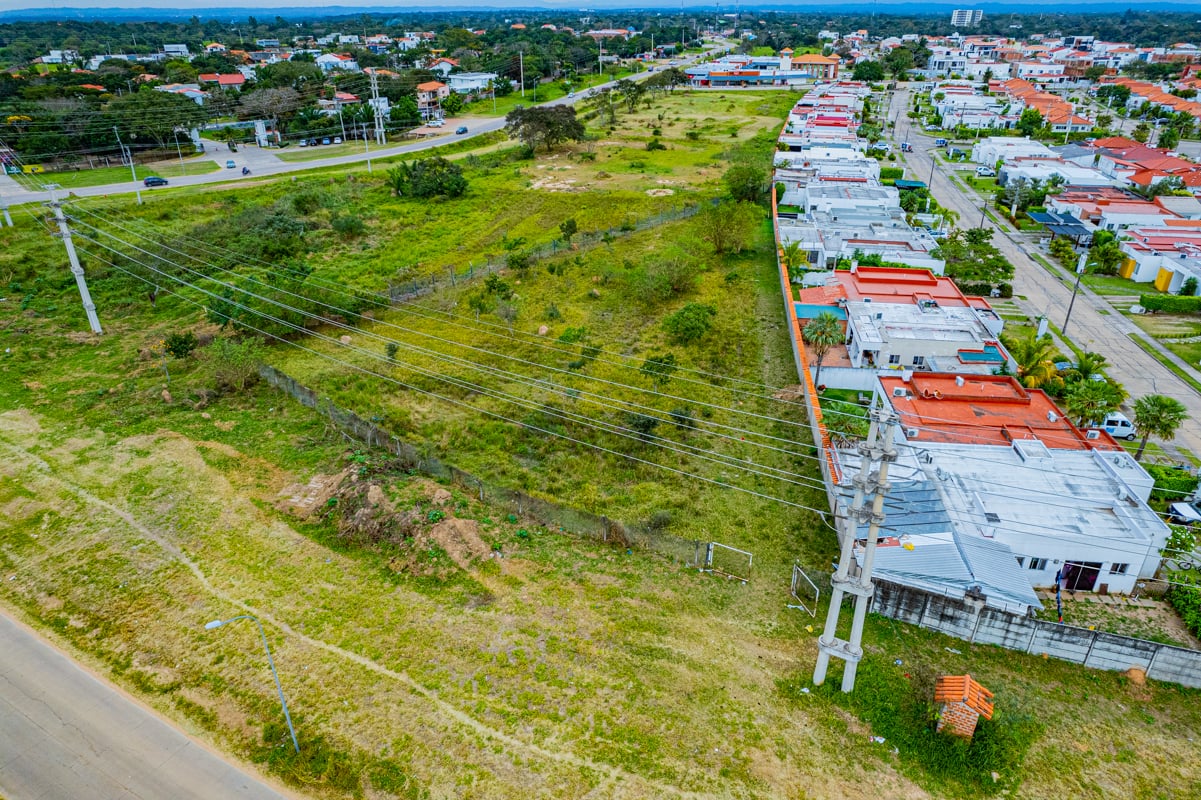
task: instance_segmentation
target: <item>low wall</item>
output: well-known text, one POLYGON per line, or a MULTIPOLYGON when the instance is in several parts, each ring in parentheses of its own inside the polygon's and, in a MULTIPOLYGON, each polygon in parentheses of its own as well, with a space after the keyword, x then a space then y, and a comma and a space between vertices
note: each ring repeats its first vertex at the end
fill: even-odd
POLYGON ((1054 623, 986 606, 982 601, 947 597, 877 579, 872 604, 874 613, 949 635, 976 644, 990 644, 1038 655, 1043 654, 1096 669, 1123 671, 1135 667, 1144 670, 1149 678, 1201 689, 1201 651, 1054 623))

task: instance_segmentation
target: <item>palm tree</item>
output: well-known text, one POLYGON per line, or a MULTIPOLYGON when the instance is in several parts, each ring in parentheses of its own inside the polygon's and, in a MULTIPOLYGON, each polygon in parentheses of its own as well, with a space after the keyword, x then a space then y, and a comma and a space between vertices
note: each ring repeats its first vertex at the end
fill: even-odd
POLYGON ((1099 353, 1085 352, 1080 357, 1077 363, 1070 372, 1070 376, 1077 381, 1095 380, 1097 376, 1101 376, 1103 369, 1107 364, 1107 358, 1099 353))
POLYGON ((1049 334, 1037 339, 1033 331, 1029 331, 1026 336, 1010 341, 1007 346, 1018 367, 1018 374, 1023 385, 1028 388, 1037 388, 1051 381, 1057 374, 1052 359, 1056 351, 1049 334))
POLYGON ((817 369, 814 383, 820 385, 820 374, 824 358, 833 347, 845 341, 845 334, 840 320, 832 312, 824 312, 811 319, 802 329, 802 337, 804 341, 816 356, 817 369))
POLYGON ((1177 430, 1187 417, 1186 407, 1176 399, 1161 395, 1149 395, 1141 398, 1135 403, 1133 424, 1137 433, 1141 434, 1143 438, 1135 455, 1135 460, 1140 460, 1151 435, 1164 440, 1173 438, 1177 430))
POLYGON ((1125 398, 1125 391, 1117 385, 1107 381, 1089 381, 1074 383, 1064 397, 1064 406, 1070 416, 1074 417, 1081 428, 1096 425, 1112 411, 1116 410, 1125 398))
POLYGON ((791 242, 783 246, 782 251, 782 257, 786 266, 791 269, 805 263, 807 255, 799 242, 791 242))

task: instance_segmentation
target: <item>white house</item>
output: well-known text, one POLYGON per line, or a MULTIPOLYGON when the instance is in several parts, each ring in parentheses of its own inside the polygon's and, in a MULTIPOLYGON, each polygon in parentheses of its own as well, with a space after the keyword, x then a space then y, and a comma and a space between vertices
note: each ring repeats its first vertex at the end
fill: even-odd
POLYGON ((488 92, 498 79, 497 73, 475 72, 452 73, 446 77, 445 81, 451 91, 460 94, 478 94, 488 92))
POLYGON ((315 62, 322 70, 328 72, 336 70, 355 72, 359 71, 359 66, 356 59, 346 54, 337 54, 327 53, 320 56, 316 57, 315 62))
POLYGON ((175 57, 190 58, 190 53, 187 44, 165 44, 163 47, 163 53, 169 57, 175 57))

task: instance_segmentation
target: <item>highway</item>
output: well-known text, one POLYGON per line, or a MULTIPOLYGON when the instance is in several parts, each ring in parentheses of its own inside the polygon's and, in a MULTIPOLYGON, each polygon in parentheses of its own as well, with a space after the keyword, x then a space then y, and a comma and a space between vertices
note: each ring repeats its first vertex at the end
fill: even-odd
POLYGON ((47 642, 0 611, 0 797, 10 800, 122 800, 133 798, 148 800, 282 800, 294 796, 277 790, 220 757, 120 691, 81 668, 47 642))
MULTIPOLYGON (((1066 335, 1082 350, 1100 353, 1108 359, 1107 373, 1125 386, 1130 396, 1129 405, 1143 395, 1160 394, 1176 398, 1188 408, 1189 419, 1178 432, 1174 442, 1175 446, 1201 456, 1201 396, 1187 383, 1145 351, 1133 338, 1138 337, 1165 351, 1130 320, 1121 315, 1104 299, 1082 285, 1074 306, 1066 335)), ((994 231, 993 242, 1015 266, 1014 299, 1022 310, 1034 319, 1045 313, 1054 324, 1062 327, 1075 283, 1063 275, 1053 275, 1029 255, 1040 247, 1022 234, 1013 233, 985 218, 983 226, 994 231)), ((905 155, 908 179, 927 181, 933 175, 930 189, 942 205, 958 213, 960 227, 978 227, 981 223, 983 199, 951 182, 947 165, 939 161, 931 174, 934 137, 945 134, 928 134, 906 117, 910 87, 897 90, 890 107, 898 113, 894 138, 897 143, 909 141, 914 151, 905 155)), ((1201 373, 1194 365, 1183 364, 1200 381, 1201 373)), ((1042 256, 1053 263, 1046 252, 1042 256)))

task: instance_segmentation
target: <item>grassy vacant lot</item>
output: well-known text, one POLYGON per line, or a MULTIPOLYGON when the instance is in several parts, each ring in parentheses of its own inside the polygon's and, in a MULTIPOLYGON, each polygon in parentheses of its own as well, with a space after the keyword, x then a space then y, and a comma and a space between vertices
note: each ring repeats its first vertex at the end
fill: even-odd
MULTIPOLYGON (((100 168, 41 173, 37 177, 41 183, 56 183, 65 188, 74 188, 132 181, 128 167, 102 167, 100 168)), ((136 166, 137 177, 139 181, 153 175, 170 178, 186 175, 194 175, 207 174, 221 169, 220 165, 210 159, 186 160, 182 165, 177 161, 162 162, 157 164, 136 166)))
MULTIPOLYGON (((334 400, 416 442, 422 452, 563 504, 633 522, 655 516, 669 534, 725 541, 756 552, 749 584, 698 573, 661 556, 552 531, 454 486, 440 487, 344 437, 322 418, 261 384, 223 390, 208 348, 182 360, 163 356, 160 341, 181 329, 211 336, 195 305, 216 302, 191 290, 150 300, 144 286, 96 258, 105 251, 79 237, 107 335, 89 337, 57 244, 25 216, 17 228, 0 231, 0 601, 171 717, 317 797, 775 798, 1184 797, 1201 793, 1201 693, 965 643, 876 618, 868 620, 859 688, 849 699, 837 692, 838 668, 821 690, 809 686, 819 621, 786 606, 788 576, 794 559, 820 577, 834 556, 833 534, 816 514, 573 446, 362 375, 282 344, 266 356, 334 400), (972 747, 933 736, 930 692, 936 676, 968 671, 996 693, 999 713, 972 747), (249 611, 266 624, 301 739, 302 755, 294 758, 252 627, 204 631, 205 621, 249 611), (345 473, 344 489, 332 496, 320 480, 345 473), (313 514, 299 517, 294 499, 312 499, 313 514)), ((670 410, 684 399, 697 420, 732 423, 738 410, 795 413, 786 405, 732 392, 689 368, 779 386, 795 381, 766 224, 742 253, 717 257, 696 241, 693 221, 678 221, 506 273, 512 317, 492 299, 472 307, 483 285, 478 279, 346 331, 331 322, 320 331, 362 351, 308 339, 306 345, 488 411, 503 403, 443 377, 484 381, 521 397, 538 396, 521 371, 564 384, 518 420, 582 437, 681 469, 701 466, 695 455, 673 454, 554 418, 556 408, 599 419, 616 417, 585 391, 670 410), (661 321, 690 302, 714 306, 713 329, 693 345, 669 341, 661 321), (676 260, 698 265, 693 282, 658 299, 645 293, 644 271, 676 260), (638 368, 653 352, 675 354, 680 370, 659 386, 638 368), (367 358, 384 352, 381 332, 402 343, 391 366, 367 358)), ((346 288, 378 289, 397 276, 445 272, 446 266, 505 252, 503 241, 548 242, 568 217, 592 231, 717 191, 725 154, 763 158, 762 133, 791 97, 707 93, 620 123, 592 148, 515 162, 505 155, 464 161, 473 187, 460 201, 419 204, 395 199, 362 175, 251 183, 248 191, 219 190, 72 206, 82 222, 117 213, 131 231, 169 230, 189 253, 219 242, 232 257, 209 256, 214 277, 225 264, 283 287, 301 265, 346 288), (668 150, 646 152, 650 122, 661 123, 668 150), (576 176, 575 192, 534 183, 556 173, 576 176)), ((818 508, 808 442, 785 423, 752 422, 799 453, 757 457, 804 479, 793 485, 710 465, 708 474, 818 508)), ((737 457, 749 444, 683 425, 656 429, 679 448, 691 443, 737 457)), ((114 263, 137 274, 143 268, 127 256, 114 263)))

